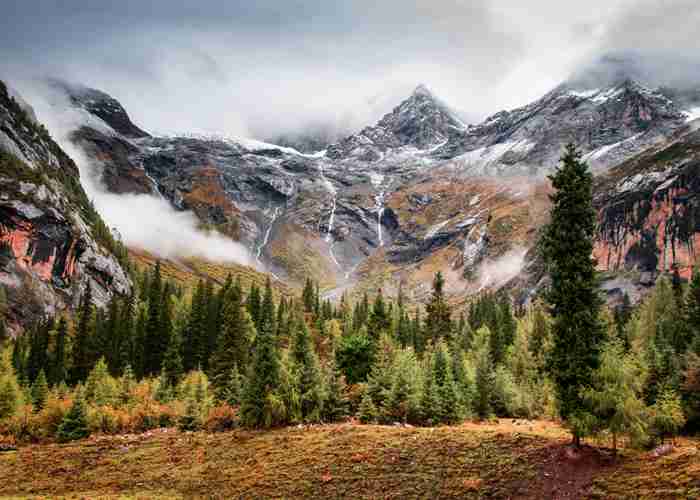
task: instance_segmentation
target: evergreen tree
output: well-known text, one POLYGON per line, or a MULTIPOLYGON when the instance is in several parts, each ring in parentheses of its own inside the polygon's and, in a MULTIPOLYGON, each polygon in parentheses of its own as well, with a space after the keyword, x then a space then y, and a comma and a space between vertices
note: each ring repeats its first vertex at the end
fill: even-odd
POLYGON ((200 404, 195 397, 189 396, 187 400, 184 414, 178 419, 178 429, 182 432, 187 432, 196 431, 200 429, 202 425, 202 414, 200 404))
POLYGON ((275 306, 270 278, 268 277, 260 310, 260 327, 266 323, 273 337, 276 331, 275 321, 276 317, 275 310, 275 306))
POLYGON ((246 304, 249 313, 255 325, 256 330, 260 331, 262 322, 262 314, 261 310, 262 306, 261 300, 260 291, 256 284, 252 283, 247 299, 246 304))
POLYGON ((365 381, 371 369, 374 357, 374 347, 372 342, 366 334, 366 330, 362 328, 358 333, 342 338, 336 350, 336 361, 340 369, 345 376, 348 384, 355 384, 365 381))
POLYGON ((182 360, 180 355, 181 349, 181 344, 179 336, 176 332, 171 337, 163 359, 161 372, 165 384, 174 389, 179 383, 184 373, 182 360))
POLYGON ((617 437, 621 434, 631 435, 638 443, 642 441, 646 433, 645 416, 646 408, 641 397, 642 385, 644 378, 643 368, 633 354, 625 354, 623 343, 617 339, 606 344, 601 353, 601 362, 599 368, 595 371, 591 386, 585 390, 584 397, 590 404, 597 420, 596 425, 610 430, 613 438, 613 450, 617 452, 617 437))
POLYGON ((247 366, 250 344, 255 335, 254 325, 247 311, 243 306, 241 292, 237 285, 233 285, 229 290, 223 300, 221 333, 217 344, 217 348, 212 358, 211 365, 212 380, 216 391, 219 396, 228 384, 230 372, 234 366, 243 367, 247 366))
POLYGON ((222 395, 224 401, 231 406, 236 406, 240 404, 242 395, 243 382, 240 373, 236 364, 234 364, 229 374, 228 382, 222 395))
POLYGON ((162 280, 159 260, 155 266, 150 286, 148 301, 148 319, 146 325, 144 344, 144 375, 148 376, 158 373, 161 368, 164 354, 170 339, 166 337, 171 333, 165 330, 169 329, 164 320, 168 307, 166 294, 162 280))
POLYGON ((375 341, 377 341, 383 333, 390 334, 391 318, 386 306, 381 288, 376 297, 368 320, 367 329, 369 336, 375 341))
POLYGON ((437 343, 439 339, 447 337, 450 335, 452 329, 451 316, 451 309, 444 296, 444 279, 442 273, 438 272, 435 276, 433 283, 433 288, 430 300, 426 307, 427 318, 426 319, 426 336, 433 344, 437 343))
POLYGON ((32 401, 35 411, 40 411, 44 406, 48 397, 49 388, 45 373, 43 369, 41 369, 31 388, 32 401))
POLYGON ((475 367, 475 378, 476 392, 473 404, 474 410, 477 416, 482 419, 488 419, 493 413, 494 387, 495 385, 493 364, 490 349, 490 339, 491 333, 487 326, 483 326, 475 332, 474 343, 474 348, 472 352, 473 363, 475 367))
POLYGON ((21 392, 16 377, 13 373, 0 376, 0 421, 14 415, 20 402, 21 392))
POLYGON ((332 352, 324 372, 324 384, 326 388, 325 399, 323 405, 323 421, 332 422, 338 421, 347 416, 349 409, 349 402, 346 393, 346 385, 345 378, 339 369, 335 361, 335 356, 332 352))
POLYGON ((52 319, 37 322, 32 328, 30 335, 30 342, 29 353, 27 361, 25 374, 30 382, 34 381, 44 367, 48 366, 48 354, 49 338, 50 332, 54 323, 52 319))
POLYGON ((279 418, 286 413, 276 392, 280 381, 280 363, 276 340, 271 329, 272 325, 268 322, 263 322, 261 329, 256 337, 254 357, 249 371, 248 382, 245 388, 241 408, 241 419, 243 424, 249 427, 269 427, 280 423, 279 418))
POLYGON ((52 385, 56 385, 66 380, 67 375, 66 362, 66 342, 68 334, 68 327, 65 317, 61 317, 58 323, 56 334, 56 339, 53 357, 50 372, 51 375, 50 380, 52 385))
POLYGON ((303 319, 298 319, 296 323, 294 341, 291 352, 297 373, 298 391, 300 399, 302 419, 307 422, 317 422, 321 420, 324 399, 323 386, 323 381, 318 359, 311 342, 310 334, 303 319))
POLYGON ((311 280, 307 277, 303 291, 302 296, 302 300, 304 307, 305 312, 309 313, 313 312, 315 300, 314 291, 314 286, 311 280))
POLYGON ((420 369, 414 353, 412 349, 402 349, 397 355, 394 363, 392 384, 382 409, 388 419, 400 422, 417 421, 420 413, 420 394, 418 382, 420 378, 420 369))
POLYGON ((92 290, 89 281, 80 307, 78 321, 73 344, 73 360, 71 372, 71 379, 74 384, 80 382, 84 381, 87 377, 94 361, 91 325, 93 309, 92 308, 92 290))
POLYGON ((562 159, 562 164, 550 178, 555 193, 549 196, 552 202, 551 219, 545 231, 543 250, 551 280, 547 298, 552 307, 554 344, 550 358, 550 370, 557 389, 560 414, 571 426, 575 444, 579 445, 585 426, 577 424, 586 420, 586 405, 581 392, 589 386, 594 371, 598 369, 600 353, 605 334, 599 319, 600 300, 595 275, 595 266, 592 257, 593 243, 596 227, 596 214, 592 204, 592 176, 574 145, 569 144, 562 159))
POLYGON ((370 394, 366 391, 362 394, 361 404, 360 402, 358 417, 361 423, 365 424, 376 423, 378 415, 377 409, 370 394))
POLYGON ((182 340, 182 355, 183 367, 186 373, 201 366, 202 345, 205 334, 206 315, 205 290, 204 282, 200 280, 193 294, 189 318, 184 337, 182 340))
POLYGON ((85 438, 89 436, 90 432, 88 428, 85 405, 82 394, 77 394, 69 412, 64 417, 57 431, 57 438, 59 442, 68 442, 85 438))
POLYGON ((132 394, 133 390, 136 385, 136 379, 134 373, 131 368, 130 364, 127 364, 124 369, 124 372, 121 378, 121 384, 120 393, 119 397, 122 404, 129 405, 132 401, 132 394))

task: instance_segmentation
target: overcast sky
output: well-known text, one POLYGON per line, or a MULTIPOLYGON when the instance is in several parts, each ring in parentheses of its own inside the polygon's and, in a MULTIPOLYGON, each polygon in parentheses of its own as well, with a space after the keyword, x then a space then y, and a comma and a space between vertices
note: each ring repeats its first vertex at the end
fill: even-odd
MULTIPOLYGON (((642 51, 688 57, 700 52, 700 3, 695 0, 590 0, 584 1, 538 0, 346 0, 118 0, 11 0, 0 19, 0 77, 13 82, 29 76, 54 75, 104 90, 122 101, 136 123, 152 131, 206 131, 263 137, 313 124, 340 123, 353 129, 370 122, 394 106, 419 83, 426 83, 435 93, 475 121, 498 110, 523 104, 541 95, 586 61, 608 51, 642 51)), ((664 70, 687 73, 674 64, 664 70)))

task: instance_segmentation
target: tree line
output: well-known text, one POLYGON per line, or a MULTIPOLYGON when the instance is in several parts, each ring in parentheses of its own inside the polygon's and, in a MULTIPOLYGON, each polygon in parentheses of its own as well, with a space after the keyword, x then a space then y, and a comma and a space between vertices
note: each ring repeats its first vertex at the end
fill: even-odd
POLYGON ((86 432, 176 424, 186 429, 239 426, 258 428, 300 423, 330 422, 353 416, 366 423, 452 424, 467 418, 561 418, 571 430, 575 443, 590 435, 626 436, 637 444, 650 444, 682 429, 695 430, 700 419, 700 278, 697 272, 689 285, 662 277, 653 292, 636 308, 627 302, 611 310, 602 303, 591 253, 596 220, 591 201, 591 175, 576 149, 570 147, 553 177, 552 218, 543 233, 541 248, 551 282, 540 301, 515 308, 507 291, 480 293, 458 312, 447 298, 442 273, 436 273, 426 305, 409 304, 400 287, 394 297, 379 291, 352 301, 344 294, 336 304, 324 299, 317 283, 307 280, 299 298, 276 296, 269 280, 262 289, 253 283, 247 290, 231 276, 221 285, 202 279, 193 290, 184 290, 163 278, 159 263, 151 271, 132 271, 135 284, 132 296, 113 298, 104 310, 94 307, 89 286, 76 313, 41 319, 13 342, 6 339, 0 378, 0 427, 19 435, 35 435, 26 423, 36 418, 46 435, 81 436, 86 432))

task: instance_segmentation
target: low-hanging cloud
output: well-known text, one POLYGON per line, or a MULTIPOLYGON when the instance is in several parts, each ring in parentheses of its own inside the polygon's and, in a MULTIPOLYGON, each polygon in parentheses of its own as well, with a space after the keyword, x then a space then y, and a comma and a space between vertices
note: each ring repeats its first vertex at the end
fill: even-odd
MULTIPOLYGON (((82 111, 71 107, 64 97, 41 83, 23 81, 20 85, 41 122, 45 123, 56 141, 76 163, 80 171, 81 183, 87 194, 108 225, 117 231, 126 245, 146 250, 164 258, 200 256, 213 261, 252 265, 253 261, 246 247, 214 232, 204 232, 198 228, 198 219, 191 211, 177 211, 165 200, 152 195, 140 194, 116 194, 108 192, 101 181, 102 170, 99 162, 89 158, 69 140, 69 134, 90 117, 82 111)), ((90 125, 97 127, 106 125, 96 122, 90 125)))
MULTIPOLYGON (((528 103, 556 85, 584 60, 604 50, 629 47, 638 35, 626 24, 651 4, 671 10, 699 12, 690 1, 594 0, 578 5, 570 2, 505 0, 438 0, 428 3, 417 0, 324 0, 257 0, 253 2, 162 0, 124 0, 117 2, 26 0, 4 10, 0 25, 0 77, 11 79, 19 73, 32 72, 59 77, 104 90, 120 100, 138 124, 148 130, 176 132, 196 130, 267 139, 308 128, 325 130, 332 137, 356 130, 375 121, 408 94, 418 83, 424 83, 474 123, 492 112, 528 103)), ((695 35, 688 21, 673 29, 674 45, 695 35)))

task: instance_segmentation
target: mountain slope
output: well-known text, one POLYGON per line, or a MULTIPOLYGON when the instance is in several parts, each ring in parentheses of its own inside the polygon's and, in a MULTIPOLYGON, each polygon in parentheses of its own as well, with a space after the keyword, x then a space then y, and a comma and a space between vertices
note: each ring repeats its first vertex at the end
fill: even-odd
POLYGON ((37 123, 26 110, 27 103, 22 105, 9 94, 6 85, 0 81, 0 281, 8 290, 12 317, 18 324, 33 320, 37 314, 62 308, 77 302, 89 284, 98 304, 104 304, 113 293, 128 293, 132 285, 114 253, 124 256, 124 251, 114 239, 90 203, 81 186, 77 167, 51 138, 45 128, 37 123))
POLYGON ((533 103, 511 111, 502 111, 486 119, 483 123, 469 128, 465 134, 437 149, 433 155, 453 160, 457 165, 474 173, 538 173, 550 171, 556 165, 564 144, 574 142, 585 154, 584 158, 596 169, 614 165, 653 145, 663 141, 686 125, 687 114, 659 89, 651 89, 634 80, 624 78, 604 87, 583 86, 575 81, 564 83, 533 103))
MULTIPOLYGON (((660 147, 691 130, 690 113, 697 94, 671 89, 650 89, 632 78, 625 67, 606 80, 576 76, 526 107, 496 114, 477 126, 464 126, 457 114, 422 86, 375 124, 328 147, 324 153, 304 154, 290 148, 240 138, 189 136, 129 138, 101 119, 98 127, 90 120, 75 130, 72 138, 102 170, 105 183, 112 192, 149 192, 166 198, 176 209, 193 211, 207 228, 213 228, 248 247, 260 265, 291 284, 301 284, 307 276, 320 281, 329 295, 336 295, 354 284, 358 290, 395 289, 402 283, 408 296, 424 297, 430 274, 441 268, 448 275, 448 289, 460 296, 507 282, 532 260, 528 251, 536 241, 537 229, 546 219, 548 186, 540 177, 555 168, 564 145, 573 139, 585 153, 585 158, 602 176, 605 170, 647 150, 660 147)), ((600 238, 604 247, 610 238, 602 231, 600 238)), ((601 214, 604 226, 609 216, 601 214)))

